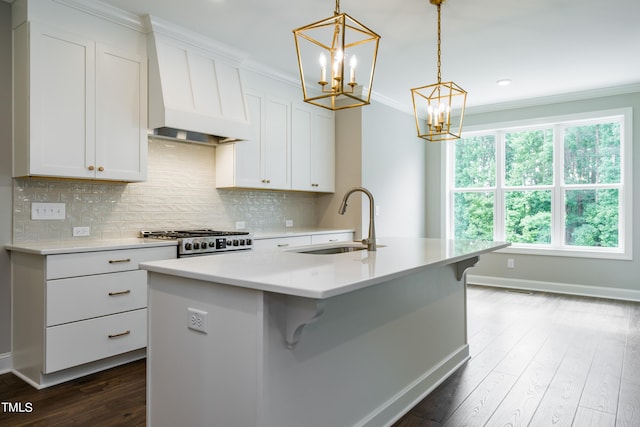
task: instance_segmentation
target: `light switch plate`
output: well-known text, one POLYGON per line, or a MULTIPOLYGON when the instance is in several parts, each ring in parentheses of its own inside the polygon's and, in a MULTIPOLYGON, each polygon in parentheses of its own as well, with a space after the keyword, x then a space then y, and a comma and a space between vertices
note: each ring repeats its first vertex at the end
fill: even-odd
POLYGON ((36 202, 31 203, 31 220, 64 220, 66 217, 65 207, 66 207, 65 203, 54 203, 36 202))

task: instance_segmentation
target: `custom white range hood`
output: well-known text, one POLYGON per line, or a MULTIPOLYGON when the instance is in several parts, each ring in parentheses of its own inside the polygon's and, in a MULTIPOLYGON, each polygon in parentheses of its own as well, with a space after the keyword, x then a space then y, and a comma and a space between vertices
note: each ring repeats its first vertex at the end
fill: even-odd
POLYGON ((186 29, 180 28, 154 17, 147 16, 149 69, 149 95, 148 124, 157 138, 173 138, 193 142, 215 144, 249 139, 252 133, 248 110, 241 80, 239 65, 243 58, 229 49, 186 29))

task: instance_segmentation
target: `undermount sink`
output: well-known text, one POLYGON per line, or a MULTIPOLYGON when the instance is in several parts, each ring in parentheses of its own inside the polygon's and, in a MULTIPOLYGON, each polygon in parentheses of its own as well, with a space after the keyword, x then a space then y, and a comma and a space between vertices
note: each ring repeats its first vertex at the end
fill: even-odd
MULTIPOLYGON (((333 254, 337 254, 360 251, 369 249, 368 247, 360 244, 356 242, 347 243, 346 242, 342 244, 333 244, 329 246, 325 244, 320 244, 315 247, 313 245, 299 248, 290 249, 289 251, 292 252, 308 254, 318 254, 322 255, 333 254)), ((385 245, 376 245, 377 248, 383 247, 385 245)))
POLYGON ((336 247, 324 248, 295 251, 299 253, 312 254, 338 254, 342 253, 358 251, 368 249, 364 246, 362 247, 348 246, 340 246, 336 247))

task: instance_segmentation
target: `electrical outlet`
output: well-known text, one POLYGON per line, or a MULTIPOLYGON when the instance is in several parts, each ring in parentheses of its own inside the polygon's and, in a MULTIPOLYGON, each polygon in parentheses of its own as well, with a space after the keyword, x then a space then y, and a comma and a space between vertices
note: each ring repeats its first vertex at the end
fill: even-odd
POLYGON ((293 220, 287 219, 289 220, 285 220, 285 226, 288 227, 293 227, 293 220))
POLYGON ((515 268, 515 262, 513 258, 508 258, 507 261, 507 268, 511 268, 509 269, 515 268))
POLYGON ((85 226, 81 227, 73 227, 72 229, 72 233, 73 237, 82 237, 89 236, 90 234, 90 227, 88 226, 85 226))
POLYGON ((207 319, 207 312, 189 307, 187 311, 187 324, 188 328, 196 331, 201 332, 206 334, 208 332, 207 319))
POLYGON ((243 221, 238 221, 235 223, 235 227, 237 230, 241 230, 245 228, 245 222, 243 221))
POLYGON ((31 205, 31 220, 64 220, 66 216, 65 207, 66 207, 65 203, 55 203, 33 202, 31 205))

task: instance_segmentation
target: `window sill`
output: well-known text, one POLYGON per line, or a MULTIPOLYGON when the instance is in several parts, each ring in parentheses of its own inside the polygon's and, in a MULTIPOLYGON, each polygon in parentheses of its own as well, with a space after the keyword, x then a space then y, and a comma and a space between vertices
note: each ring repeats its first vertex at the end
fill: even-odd
POLYGON ((589 249, 568 249, 515 246, 513 245, 507 248, 501 249, 495 252, 502 253, 547 256, 557 256, 579 258, 610 259, 613 260, 633 260, 631 250, 626 253, 619 250, 602 250, 596 251, 589 249))

